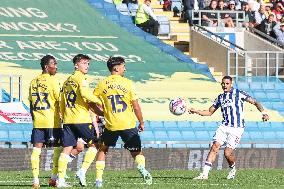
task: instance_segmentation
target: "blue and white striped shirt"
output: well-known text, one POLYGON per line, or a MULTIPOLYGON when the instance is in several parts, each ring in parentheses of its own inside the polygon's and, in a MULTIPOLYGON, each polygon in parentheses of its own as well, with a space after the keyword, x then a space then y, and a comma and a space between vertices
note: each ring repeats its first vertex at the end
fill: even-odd
POLYGON ((217 109, 221 106, 221 110, 223 118, 222 125, 226 126, 235 127, 239 127, 244 128, 245 126, 244 120, 243 103, 250 97, 246 92, 236 89, 232 88, 229 92, 221 94, 216 98, 213 104, 214 108, 217 109))

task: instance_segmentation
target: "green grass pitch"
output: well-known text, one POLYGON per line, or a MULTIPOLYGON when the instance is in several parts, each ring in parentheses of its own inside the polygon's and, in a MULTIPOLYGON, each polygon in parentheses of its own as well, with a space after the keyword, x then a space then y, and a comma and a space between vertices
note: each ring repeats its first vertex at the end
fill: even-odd
MULTIPOLYGON (((201 188, 216 189, 230 188, 231 189, 239 189, 248 188, 246 189, 259 188, 267 189, 276 188, 284 188, 284 170, 280 169, 245 169, 237 171, 237 175, 235 180, 226 180, 227 170, 211 171, 209 180, 201 181, 191 179, 200 173, 196 171, 176 170, 167 170, 151 171, 153 178, 153 183, 150 187, 144 184, 138 172, 134 170, 128 171, 105 171, 104 178, 104 188, 116 188, 151 189, 187 189, 192 188, 197 189, 201 188)), ((31 182, 32 180, 31 171, 0 171, 0 188, 31 188, 31 182)), ((50 188, 46 185, 51 172, 41 172, 40 178, 41 184, 41 188, 50 188)), ((87 179, 88 187, 84 188, 94 188, 95 175, 93 170, 87 173, 87 179)), ((71 188, 80 188, 77 180, 74 175, 74 172, 68 172, 69 179, 66 180, 74 187, 71 188)))

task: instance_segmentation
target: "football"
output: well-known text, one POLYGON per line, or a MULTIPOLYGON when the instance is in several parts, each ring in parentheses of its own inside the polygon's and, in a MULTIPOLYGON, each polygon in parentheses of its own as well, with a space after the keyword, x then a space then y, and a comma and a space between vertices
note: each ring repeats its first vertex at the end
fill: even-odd
POLYGON ((184 99, 180 98, 175 98, 177 99, 172 99, 169 104, 169 109, 172 114, 177 115, 181 115, 185 113, 187 108, 186 107, 186 103, 184 99))

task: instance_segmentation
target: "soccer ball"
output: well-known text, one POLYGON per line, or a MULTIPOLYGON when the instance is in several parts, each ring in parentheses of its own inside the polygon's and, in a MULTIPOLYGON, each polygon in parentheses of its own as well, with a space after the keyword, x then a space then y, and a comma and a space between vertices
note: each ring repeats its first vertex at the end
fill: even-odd
POLYGON ((172 114, 177 115, 181 115, 185 113, 186 111, 186 103, 184 99, 180 98, 176 98, 176 99, 171 100, 169 104, 169 109, 172 114))

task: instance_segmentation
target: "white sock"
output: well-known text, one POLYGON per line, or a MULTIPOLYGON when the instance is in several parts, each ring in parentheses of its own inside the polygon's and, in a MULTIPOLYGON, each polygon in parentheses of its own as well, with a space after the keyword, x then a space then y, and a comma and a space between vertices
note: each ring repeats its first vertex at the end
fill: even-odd
POLYGON ((34 177, 33 179, 33 183, 38 184, 39 184, 39 178, 38 177, 34 177))
POLYGON ((65 179, 63 178, 58 178, 58 182, 60 183, 64 183, 65 181, 65 179))
POLYGON ((235 169, 235 162, 233 165, 229 166, 229 168, 234 169, 235 169))
POLYGON ((207 176, 208 176, 209 172, 210 171, 212 167, 212 163, 211 162, 207 162, 206 160, 204 167, 203 168, 203 174, 207 176))

